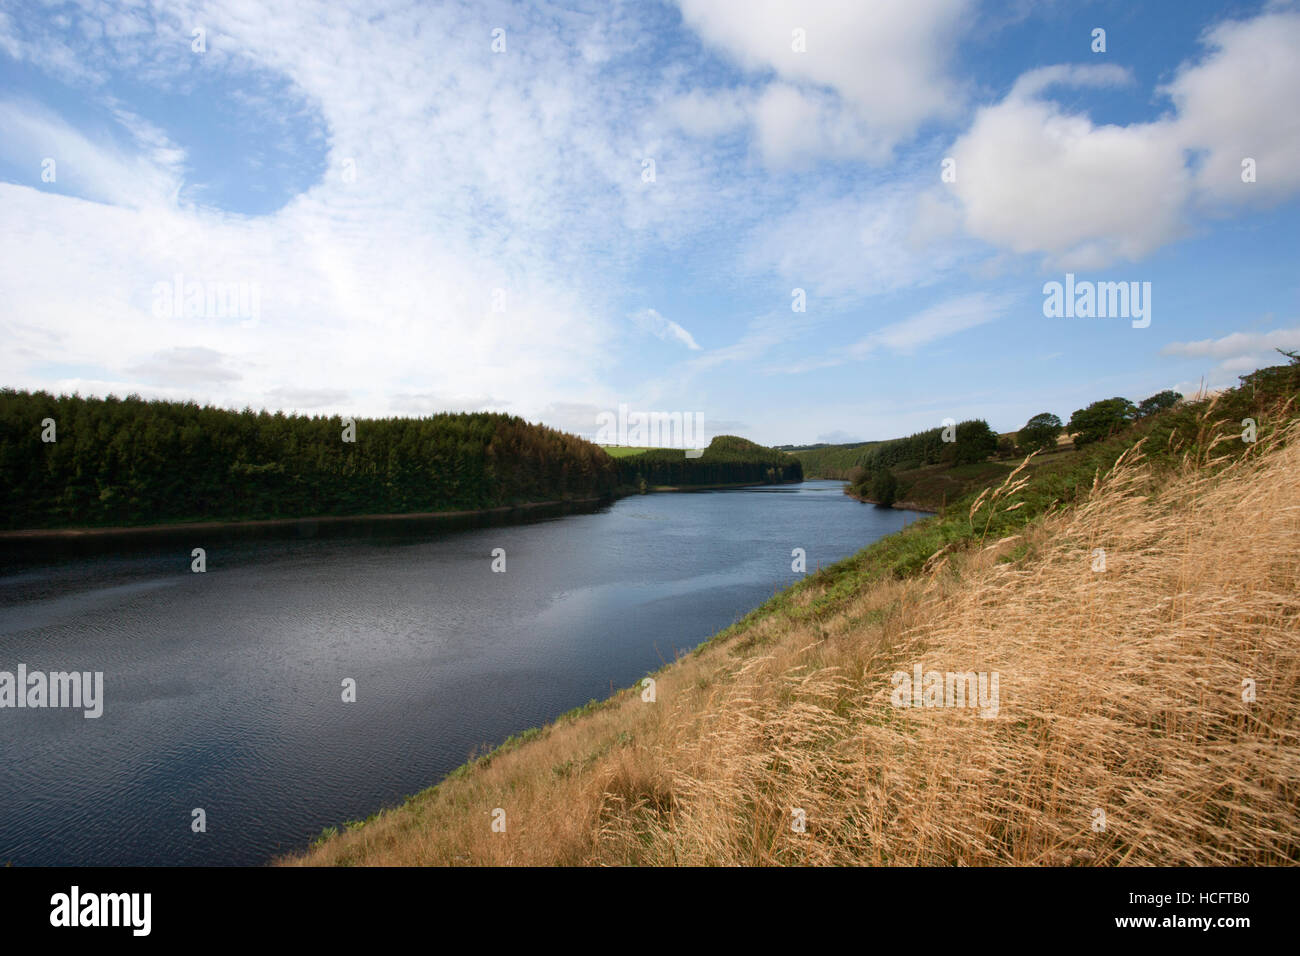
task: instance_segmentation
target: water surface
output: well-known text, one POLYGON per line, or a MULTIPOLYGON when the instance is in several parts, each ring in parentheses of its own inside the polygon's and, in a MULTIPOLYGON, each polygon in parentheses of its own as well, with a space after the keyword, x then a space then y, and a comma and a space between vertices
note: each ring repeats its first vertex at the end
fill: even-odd
POLYGON ((85 720, 80 711, 0 709, 0 864, 254 864, 304 846, 326 826, 365 816, 435 782, 473 753, 637 680, 735 621, 800 575, 791 570, 793 548, 805 549, 809 572, 846 556, 921 516, 863 505, 843 495, 841 482, 813 481, 797 485, 631 497, 596 512, 506 527, 313 539, 221 541, 207 548, 207 573, 190 572, 190 543, 7 565, 0 572, 0 669, 104 671, 104 716, 85 720), (191 832, 192 809, 205 809, 207 833, 191 832), (357 702, 343 703, 341 681, 356 680, 357 702), (494 548, 506 549, 506 573, 491 571, 494 548))

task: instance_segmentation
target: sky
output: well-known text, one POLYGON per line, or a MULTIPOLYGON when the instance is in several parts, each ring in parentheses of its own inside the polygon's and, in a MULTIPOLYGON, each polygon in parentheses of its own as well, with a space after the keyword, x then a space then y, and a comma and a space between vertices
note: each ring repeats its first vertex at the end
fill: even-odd
POLYGON ((191 400, 227 407, 366 417, 497 410, 594 438, 601 414, 628 409, 701 416, 706 434, 738 434, 769 445, 885 439, 973 417, 1009 432, 1040 411, 1068 415, 1096 399, 1220 387, 1300 346, 1300 5, 1294 2, 1015 0, 696 0, 574 3, 435 2, 34 2, 3 0, 0 28, 0 385, 55 392, 191 400), (1145 314, 1046 315, 1046 286, 1066 279, 1140 291, 1145 314))

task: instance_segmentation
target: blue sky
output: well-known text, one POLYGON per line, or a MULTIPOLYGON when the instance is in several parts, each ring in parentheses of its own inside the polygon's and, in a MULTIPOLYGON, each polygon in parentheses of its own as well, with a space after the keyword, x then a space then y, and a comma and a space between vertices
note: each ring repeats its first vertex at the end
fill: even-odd
POLYGON ((481 409, 505 411, 593 437, 599 413, 618 409, 702 413, 707 431, 781 443, 887 438, 974 416, 1008 431, 1045 409, 1063 416, 1097 398, 1220 386, 1300 345, 1297 203, 1300 187, 1300 8, 1294 2, 1093 2, 941 0, 680 0, 668 3, 334 3, 80 2, 6 4, 0 11, 0 271, 3 385, 90 394, 122 393, 327 414, 386 415, 481 409), (1043 286, 1069 272, 1086 281, 1151 283, 1151 325, 1135 329, 1127 318, 1045 318, 1043 286))

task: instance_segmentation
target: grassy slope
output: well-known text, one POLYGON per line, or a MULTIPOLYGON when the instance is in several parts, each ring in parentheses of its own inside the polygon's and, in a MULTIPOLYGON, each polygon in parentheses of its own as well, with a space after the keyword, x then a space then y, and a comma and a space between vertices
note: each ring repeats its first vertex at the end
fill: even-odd
MULTIPOLYGON (((898 484, 894 507, 942 512, 949 502, 958 502, 970 495, 1002 481, 1021 464, 1021 459, 1009 460, 992 460, 955 466, 940 464, 895 471, 898 484)), ((1048 454, 1036 455, 1026 467, 1031 475, 1045 468, 1054 471, 1070 471, 1070 459, 1081 454, 1068 444, 1048 454)), ((857 493, 861 490, 849 485, 845 492, 864 502, 870 502, 871 498, 857 493)))
MULTIPOLYGON (((1010 460, 991 460, 979 463, 956 466, 938 464, 894 471, 898 484, 895 507, 907 507, 939 512, 949 503, 961 500, 964 496, 1000 481, 1019 465, 1020 459, 1010 460)), ((791 451, 804 463, 805 477, 849 480, 867 451, 884 442, 877 441, 856 445, 826 446, 814 449, 791 451)), ((1060 455, 1074 454, 1072 443, 1062 436, 1062 444, 1050 454, 1038 456, 1029 467, 1035 470, 1050 462, 1057 465, 1060 455)), ((872 500, 846 489, 848 493, 865 502, 872 500)), ((1006 433, 1003 437, 1014 437, 1014 433, 1006 433)))
POLYGON ((1299 460, 1293 448, 1265 453, 1285 425, 1281 413, 1260 413, 1261 443, 1232 442, 1241 402, 1220 422, 1221 408, 1187 407, 1145 422, 1131 433, 1030 471, 879 542, 785 591, 690 655, 658 672, 654 705, 628 689, 512 740, 404 804, 320 841, 299 863, 628 863, 1279 862, 1296 855, 1296 646, 1299 460), (1003 719, 987 721, 946 710, 901 710, 888 706, 888 673, 917 659, 980 671, 991 662, 1003 675, 1003 719), (1269 688, 1256 712, 1243 711, 1234 690, 1249 675, 1269 688), (1145 456, 1097 487, 1093 482, 1140 439, 1145 456), (794 836, 785 822, 793 806, 807 810, 810 833, 794 836), (1110 548, 1110 575, 1089 571, 1094 546, 1110 548), (506 809, 507 833, 492 832, 490 814, 506 809), (1115 822, 1100 834, 1091 829, 1099 807, 1115 822))

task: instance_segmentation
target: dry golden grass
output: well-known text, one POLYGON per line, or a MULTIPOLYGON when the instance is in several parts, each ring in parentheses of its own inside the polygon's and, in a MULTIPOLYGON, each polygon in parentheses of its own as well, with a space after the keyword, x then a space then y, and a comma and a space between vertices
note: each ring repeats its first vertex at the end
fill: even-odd
MULTIPOLYGON (((1300 860, 1300 647, 1300 436, 1295 427, 1232 462, 1189 461, 1176 479, 1153 482, 1138 452, 1127 455, 1080 506, 1030 526, 1021 539, 936 558, 921 578, 877 584, 814 625, 772 615, 657 674, 657 703, 624 692, 605 708, 559 725, 290 862, 301 864, 1039 864, 1280 864, 1300 860), (999 672, 1000 710, 988 720, 972 709, 894 707, 890 675, 918 663, 927 671, 999 672), (491 831, 492 809, 506 810, 506 833, 491 831), (806 833, 791 829, 796 807, 806 813, 806 833), (1106 571, 1092 570, 1097 548, 1105 549, 1106 571), (1257 700, 1242 700, 1246 680, 1255 681, 1257 700)), ((1014 508, 1015 477, 978 507, 1014 508)))

